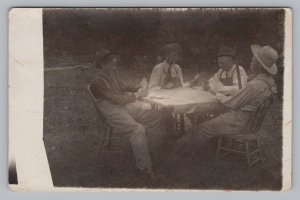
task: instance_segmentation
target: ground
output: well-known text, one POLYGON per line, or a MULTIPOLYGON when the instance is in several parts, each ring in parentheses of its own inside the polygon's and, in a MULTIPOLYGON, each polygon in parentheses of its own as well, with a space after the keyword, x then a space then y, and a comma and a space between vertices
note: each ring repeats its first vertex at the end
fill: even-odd
MULTIPOLYGON (((230 160, 214 161, 217 139, 208 140, 196 153, 176 157, 174 162, 168 158, 169 153, 168 149, 162 149, 160 153, 161 157, 154 169, 159 181, 150 184, 135 170, 135 164, 130 151, 123 155, 109 156, 99 155, 98 150, 101 137, 103 133, 93 105, 85 89, 94 74, 93 69, 75 69, 77 70, 45 71, 44 127, 44 141, 53 181, 55 186, 96 187, 139 188, 152 188, 209 189, 236 190, 281 190, 281 183, 282 133, 281 129, 282 115, 282 100, 276 101, 268 112, 261 129, 262 135, 262 145, 265 158, 265 164, 258 163, 250 169, 241 161, 234 162, 230 160)), ((134 83, 140 78, 138 70, 123 70, 120 77, 130 83, 134 83)), ((183 70, 186 81, 192 76, 193 72, 183 70)), ((60 67, 58 64, 51 67, 60 67)))

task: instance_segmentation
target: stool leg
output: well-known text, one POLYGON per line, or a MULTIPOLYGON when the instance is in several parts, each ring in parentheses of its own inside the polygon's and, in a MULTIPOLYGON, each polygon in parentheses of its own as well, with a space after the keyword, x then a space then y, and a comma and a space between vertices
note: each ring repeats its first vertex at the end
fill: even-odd
POLYGON ((263 163, 264 163, 264 159, 261 146, 260 141, 257 137, 256 141, 259 149, 260 158, 262 162, 263 163))
POLYGON ((178 114, 175 114, 175 124, 174 122, 175 134, 176 136, 180 136, 180 118, 178 114))
POLYGON ((247 140, 245 144, 246 152, 246 157, 248 165, 248 167, 251 167, 250 155, 248 154, 250 153, 249 150, 249 143, 247 140))
POLYGON ((105 140, 107 133, 107 128, 105 127, 102 129, 104 130, 104 134, 100 143, 100 146, 98 151, 98 155, 100 155, 101 151, 102 151, 105 144, 106 138, 105 140))
POLYGON ((218 141, 218 143, 216 155, 216 159, 214 160, 218 161, 220 156, 221 147, 222 145, 223 137, 220 137, 218 141))
POLYGON ((181 136, 185 134, 185 127, 184 114, 180 114, 180 132, 181 136))

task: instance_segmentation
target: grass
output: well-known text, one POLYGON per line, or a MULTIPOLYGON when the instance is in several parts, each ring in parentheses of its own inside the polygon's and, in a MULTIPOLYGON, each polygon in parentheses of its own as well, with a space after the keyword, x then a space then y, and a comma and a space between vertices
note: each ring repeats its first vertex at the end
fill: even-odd
MULTIPOLYGON (((196 153, 181 157, 177 157, 176 163, 169 159, 170 151, 162 149, 160 153, 160 158, 155 168, 159 181, 151 185, 140 176, 135 168, 134 160, 130 151, 126 154, 114 156, 104 156, 97 154, 103 130, 98 126, 99 122, 94 108, 85 88, 93 77, 95 73, 92 69, 78 70, 73 70, 45 72, 44 130, 44 140, 54 186, 92 187, 135 188, 157 188, 180 189, 210 189, 233 190, 280 190, 282 179, 281 169, 282 147, 282 133, 281 129, 282 117, 282 102, 278 101, 271 108, 265 118, 262 128, 262 145, 266 161, 265 164, 257 164, 249 169, 242 161, 233 162, 229 160, 214 162, 214 157, 216 149, 216 139, 212 139, 206 142, 202 148, 196 153)), ((121 79, 131 83, 136 82, 141 73, 137 70, 125 71, 120 74, 121 79)), ((186 80, 193 76, 191 72, 184 70, 186 80)))

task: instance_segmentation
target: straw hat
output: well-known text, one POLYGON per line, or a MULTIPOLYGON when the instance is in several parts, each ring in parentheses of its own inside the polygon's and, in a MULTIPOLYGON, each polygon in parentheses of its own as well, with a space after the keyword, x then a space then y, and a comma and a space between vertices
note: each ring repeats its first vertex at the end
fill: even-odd
POLYGON ((251 44, 251 49, 254 56, 265 70, 272 75, 278 74, 277 73, 277 67, 276 62, 278 58, 278 53, 272 47, 268 46, 261 47, 260 45, 254 44, 252 46, 251 44))

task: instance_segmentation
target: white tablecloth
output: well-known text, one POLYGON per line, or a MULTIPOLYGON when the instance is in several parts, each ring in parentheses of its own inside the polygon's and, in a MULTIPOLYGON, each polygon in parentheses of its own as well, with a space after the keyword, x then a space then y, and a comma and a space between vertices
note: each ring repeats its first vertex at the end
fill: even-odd
POLYGON ((208 92, 203 90, 201 87, 197 88, 187 88, 181 87, 183 88, 178 88, 167 90, 169 89, 151 90, 150 89, 149 94, 147 97, 143 97, 142 100, 149 103, 164 107, 165 106, 170 106, 174 108, 174 113, 185 113, 204 112, 216 109, 220 107, 220 103, 218 99, 212 94, 208 92))

